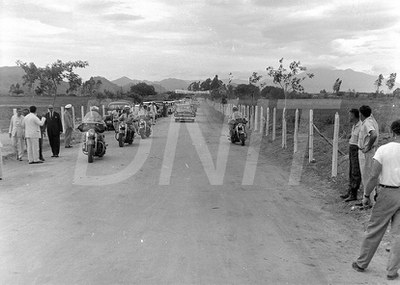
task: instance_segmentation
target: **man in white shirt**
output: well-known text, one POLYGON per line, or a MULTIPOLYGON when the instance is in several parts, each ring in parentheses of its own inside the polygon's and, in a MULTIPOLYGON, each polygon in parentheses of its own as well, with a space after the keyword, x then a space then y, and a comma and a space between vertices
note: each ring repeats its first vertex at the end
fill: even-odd
POLYGON ((41 120, 37 117, 36 112, 36 107, 34 106, 29 107, 30 113, 24 118, 23 122, 23 126, 25 130, 25 137, 27 142, 27 146, 28 158, 29 164, 34 164, 41 163, 44 161, 39 160, 39 139, 41 136, 41 132, 40 127, 45 124, 46 118, 43 116, 41 120))
POLYGON ((359 149, 359 160, 362 179, 362 183, 365 191, 366 184, 371 174, 373 159, 378 143, 379 133, 379 128, 378 124, 372 114, 372 109, 368 106, 361 106, 359 109, 361 120, 362 121, 360 129, 358 143, 359 149))
POLYGON ((377 199, 372 211, 368 226, 366 235, 362 243, 360 257, 351 265, 355 270, 362 272, 367 268, 379 245, 387 229, 390 222, 391 224, 391 232, 393 239, 387 269, 387 277, 390 281, 399 277, 398 270, 400 267, 400 119, 392 123, 391 128, 394 135, 394 140, 378 148, 373 158, 373 163, 372 172, 364 191, 363 205, 366 206, 370 204, 370 194, 379 183, 377 199))
POLYGON ((10 122, 9 131, 9 135, 16 154, 17 160, 22 161, 22 157, 24 152, 24 130, 22 124, 24 117, 22 114, 22 110, 18 107, 17 112, 17 113, 12 116, 10 122))
POLYGON ((357 200, 357 193, 361 183, 361 174, 359 162, 359 148, 358 146, 359 134, 361 126, 361 122, 359 116, 359 109, 352 109, 349 111, 350 121, 352 124, 351 136, 349 142, 349 163, 350 161, 349 170, 349 179, 348 192, 345 194, 340 196, 341 198, 346 199, 345 202, 348 202, 357 200))

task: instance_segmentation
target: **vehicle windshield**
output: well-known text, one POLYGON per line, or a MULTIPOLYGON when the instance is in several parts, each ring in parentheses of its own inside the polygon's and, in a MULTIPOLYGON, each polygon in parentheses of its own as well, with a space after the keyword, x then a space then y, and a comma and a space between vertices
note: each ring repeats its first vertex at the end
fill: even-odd
POLYGON ((176 111, 179 112, 191 112, 192 110, 191 106, 189 105, 177 105, 177 107, 176 111))

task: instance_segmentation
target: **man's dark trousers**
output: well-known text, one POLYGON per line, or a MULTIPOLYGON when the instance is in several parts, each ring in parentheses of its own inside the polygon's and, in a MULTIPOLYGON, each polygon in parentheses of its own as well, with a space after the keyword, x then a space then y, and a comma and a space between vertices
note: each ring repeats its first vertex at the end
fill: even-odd
POLYGON ((52 114, 47 112, 46 117, 46 127, 49 141, 52 151, 53 155, 58 156, 60 151, 60 135, 63 130, 62 126, 61 117, 57 112, 53 112, 52 114))
POLYGON ((357 145, 354 145, 350 144, 349 149, 349 158, 350 162, 349 173, 349 195, 352 197, 357 197, 357 193, 361 183, 361 173, 360 169, 358 153, 359 149, 357 145))

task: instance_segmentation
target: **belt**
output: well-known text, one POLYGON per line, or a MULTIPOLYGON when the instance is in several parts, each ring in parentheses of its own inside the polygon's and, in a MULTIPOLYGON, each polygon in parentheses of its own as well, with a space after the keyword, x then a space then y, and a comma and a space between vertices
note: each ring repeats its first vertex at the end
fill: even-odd
POLYGON ((380 184, 379 185, 380 187, 385 188, 390 188, 395 189, 400 188, 400 186, 391 186, 380 184))

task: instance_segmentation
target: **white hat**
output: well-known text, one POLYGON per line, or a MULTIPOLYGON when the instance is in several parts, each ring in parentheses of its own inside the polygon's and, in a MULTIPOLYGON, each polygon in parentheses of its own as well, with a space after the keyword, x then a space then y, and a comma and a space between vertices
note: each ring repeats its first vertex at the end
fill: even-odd
POLYGON ((71 104, 67 104, 65 107, 65 109, 69 109, 73 107, 72 106, 71 104))

